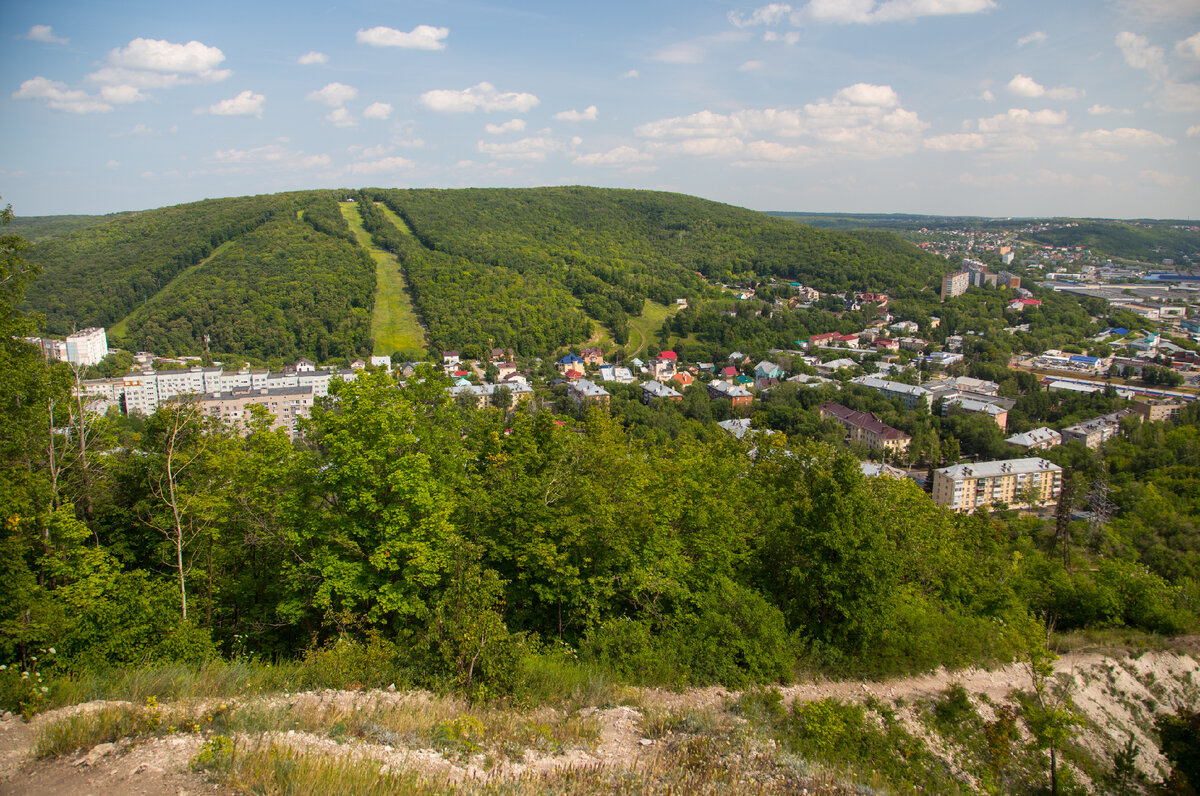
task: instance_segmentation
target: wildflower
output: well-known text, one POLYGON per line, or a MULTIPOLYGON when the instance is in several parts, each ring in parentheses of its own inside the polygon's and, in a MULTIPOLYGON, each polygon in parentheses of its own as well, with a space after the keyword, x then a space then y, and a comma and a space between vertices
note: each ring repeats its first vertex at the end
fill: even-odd
POLYGON ((55 655, 56 653, 56 649, 52 647, 48 649, 49 654, 55 655))
POLYGON ((7 665, 0 665, 0 671, 3 671, 7 669, 7 665))
POLYGON ((35 656, 31 656, 31 660, 35 662, 39 659, 35 656))
POLYGON ((47 693, 48 691, 48 687, 44 686, 40 689, 42 693, 47 693))
POLYGON ((23 679, 27 679, 29 675, 29 671, 23 671, 22 673, 22 677, 23 679))

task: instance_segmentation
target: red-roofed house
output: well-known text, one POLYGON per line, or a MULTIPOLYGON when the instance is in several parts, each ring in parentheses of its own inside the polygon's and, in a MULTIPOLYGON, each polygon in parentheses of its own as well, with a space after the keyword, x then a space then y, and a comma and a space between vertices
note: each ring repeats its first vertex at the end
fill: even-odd
POLYGON ((678 357, 674 351, 663 351, 655 358, 650 361, 649 366, 652 373, 655 379, 664 380, 668 380, 673 379, 677 371, 678 357))
POLYGON ((691 385, 694 381, 692 374, 686 371, 678 371, 673 378, 675 381, 685 388, 691 385))
POLYGON ((823 346, 835 341, 838 336, 837 334, 831 332, 810 336, 808 340, 809 349, 823 346))

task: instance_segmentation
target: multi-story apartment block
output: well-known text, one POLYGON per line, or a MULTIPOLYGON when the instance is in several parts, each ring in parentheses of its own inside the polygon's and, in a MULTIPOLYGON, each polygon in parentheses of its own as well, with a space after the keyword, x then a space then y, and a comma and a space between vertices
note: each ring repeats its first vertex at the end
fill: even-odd
POLYGON ((889 450, 899 452, 907 452, 912 438, 905 433, 885 424, 874 413, 860 412, 853 410, 834 402, 827 402, 819 407, 821 419, 832 418, 845 428, 851 441, 862 443, 874 450, 889 450))
POLYGON ((92 327, 80 331, 66 337, 65 344, 66 360, 71 363, 86 366, 97 364, 108 355, 108 348, 105 330, 99 327, 92 327))
POLYGON ((965 293, 970 285, 971 276, 971 272, 965 271, 959 271, 942 276, 941 297, 942 301, 965 293))
POLYGON ((1185 404, 1180 401, 1145 399, 1133 402, 1133 411, 1139 415, 1144 422, 1159 422, 1173 420, 1177 417, 1179 412, 1185 404))
POLYGON ((1013 508, 1024 508, 1056 502, 1061 490, 1063 468, 1044 459, 1036 458, 1008 460, 956 465, 934 471, 932 498, 936 504, 957 511, 971 511, 1001 501, 1013 508))
POLYGON ((272 429, 285 428, 292 439, 298 435, 298 420, 310 414, 313 404, 313 389, 309 387, 285 387, 270 389, 266 388, 256 389, 248 387, 233 390, 206 394, 200 399, 203 413, 220 419, 241 433, 247 432, 252 406, 262 406, 273 416, 272 429))
POLYGON ((1082 442, 1088 448, 1095 449, 1105 442, 1119 434, 1121 421, 1125 417, 1133 414, 1133 410, 1123 409, 1110 414, 1105 415, 1062 429, 1062 437, 1065 442, 1076 441, 1082 442))

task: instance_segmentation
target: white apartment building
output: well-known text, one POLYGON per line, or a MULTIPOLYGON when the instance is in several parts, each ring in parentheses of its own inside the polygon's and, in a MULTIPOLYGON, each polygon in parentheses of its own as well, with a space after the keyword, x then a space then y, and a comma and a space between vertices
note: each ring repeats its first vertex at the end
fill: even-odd
POLYGON ((65 344, 67 361, 77 365, 88 366, 99 363, 108 353, 108 348, 105 330, 99 327, 92 327, 80 331, 66 337, 65 344))
POLYGON ((934 471, 934 479, 932 497, 936 504, 957 511, 972 511, 1000 501, 1014 508, 1022 508, 1056 502, 1061 490, 1062 468, 1045 459, 1035 458, 1008 460, 956 465, 934 471), (1028 489, 1035 490, 1033 503, 1026 502, 1028 489))

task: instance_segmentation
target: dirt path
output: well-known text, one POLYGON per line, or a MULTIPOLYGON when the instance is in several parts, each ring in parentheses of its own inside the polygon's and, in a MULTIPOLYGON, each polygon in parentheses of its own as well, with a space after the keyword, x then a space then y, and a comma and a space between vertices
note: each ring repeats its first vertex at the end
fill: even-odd
MULTIPOLYGON (((352 738, 336 739, 296 729, 237 736, 239 742, 284 745, 306 754, 373 761, 390 770, 412 770, 448 782, 508 780, 557 769, 630 768, 655 755, 657 742, 644 736, 646 715, 692 711, 721 711, 742 694, 716 687, 674 692, 655 689, 632 689, 629 704, 603 709, 584 707, 577 715, 595 721, 598 732, 591 746, 560 748, 554 754, 528 749, 522 755, 496 763, 480 754, 461 759, 434 749, 384 745, 352 738)), ((204 742, 201 734, 178 733, 137 743, 124 741, 37 762, 31 759, 34 734, 40 727, 72 715, 122 703, 92 702, 47 712, 28 723, 8 715, 0 720, 0 794, 92 793, 97 794, 168 794, 214 792, 214 786, 187 767, 204 742)), ((1088 748, 1105 755, 1131 734, 1142 750, 1138 766, 1149 776, 1160 777, 1165 768, 1151 729, 1154 714, 1200 702, 1200 665, 1192 654, 1152 652, 1136 656, 1090 652, 1062 656, 1055 667, 1062 680, 1069 683, 1076 704, 1096 729, 1082 730, 1077 739, 1088 748)), ((1020 664, 994 669, 941 670, 927 675, 883 681, 817 681, 779 688, 785 702, 826 699, 861 701, 873 697, 897 707, 899 715, 914 733, 925 734, 915 708, 922 700, 935 699, 954 683, 962 684, 983 714, 1009 699, 1014 690, 1029 688, 1029 676, 1020 664)), ((300 694, 274 694, 241 701, 241 705, 275 709, 329 707, 352 711, 408 706, 418 709, 437 697, 425 692, 371 692, 325 691, 300 694)))

